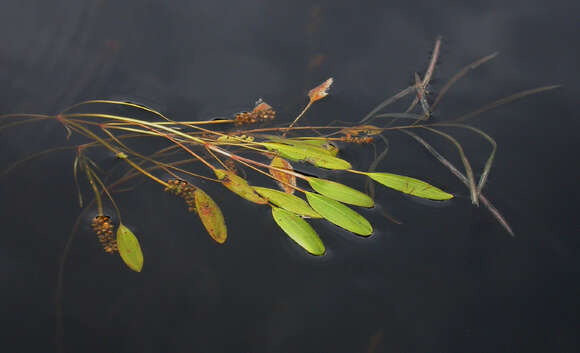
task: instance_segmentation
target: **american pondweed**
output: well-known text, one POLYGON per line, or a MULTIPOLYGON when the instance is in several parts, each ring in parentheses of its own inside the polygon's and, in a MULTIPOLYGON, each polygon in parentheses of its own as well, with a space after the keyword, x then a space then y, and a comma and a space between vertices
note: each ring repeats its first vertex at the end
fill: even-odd
MULTIPOLYGON (((300 120, 313 104, 327 96, 333 82, 331 78, 309 91, 307 104, 288 126, 271 126, 279 119, 273 107, 260 99, 250 111, 236 114, 229 118, 194 121, 176 121, 156 110, 130 102, 110 100, 92 100, 79 103, 55 115, 15 114, 1 116, 0 131, 19 125, 57 121, 65 128, 69 137, 75 133, 87 139, 82 145, 57 148, 74 150, 73 172, 81 206, 94 208, 94 218, 91 225, 106 253, 118 253, 128 267, 141 272, 144 261, 138 239, 122 222, 121 213, 113 196, 131 185, 141 176, 161 185, 162 189, 183 199, 189 211, 196 212, 209 236, 220 244, 227 242, 226 218, 210 194, 228 190, 250 202, 270 207, 274 220, 287 235, 311 255, 324 255, 324 245, 314 229, 308 222, 308 218, 322 218, 357 235, 368 236, 374 232, 371 223, 356 211, 358 207, 374 207, 374 188, 366 193, 335 181, 308 175, 293 167, 300 163, 307 163, 315 167, 345 173, 351 173, 367 179, 370 187, 373 182, 416 197, 440 201, 451 199, 455 196, 439 188, 436 181, 384 172, 376 170, 387 154, 389 132, 404 132, 421 144, 467 186, 472 203, 485 205, 509 233, 513 235, 511 228, 499 212, 482 193, 493 162, 497 146, 493 138, 476 128, 459 122, 512 100, 557 87, 548 86, 522 92, 491 103, 459 118, 438 122, 431 122, 433 110, 454 83, 470 70, 492 59, 494 54, 474 62, 453 76, 433 100, 429 99, 429 85, 439 53, 440 40, 437 40, 431 61, 423 78, 415 73, 415 83, 381 103, 356 124, 316 126, 300 126, 300 120), (476 184, 475 173, 461 143, 446 130, 460 128, 475 132, 491 144, 492 150, 476 184), (340 153, 338 143, 345 145, 384 143, 385 149, 366 170, 356 170, 340 153), (447 139, 456 149, 464 166, 462 172, 412 130, 421 130, 447 139), (90 152, 103 147, 128 167, 123 174, 115 176, 94 162, 90 152), (405 112, 385 112, 386 107, 410 94, 414 98, 405 112), (88 183, 92 201, 85 205, 81 178, 88 183), (104 214, 104 203, 113 205, 116 214, 104 214), (251 178, 256 172, 273 182, 264 184, 263 178, 251 178), (221 189, 207 187, 207 181, 222 185, 221 189)), ((19 161, 5 169, 4 174, 23 162, 19 161)), ((43 151, 24 160, 47 153, 43 151)))

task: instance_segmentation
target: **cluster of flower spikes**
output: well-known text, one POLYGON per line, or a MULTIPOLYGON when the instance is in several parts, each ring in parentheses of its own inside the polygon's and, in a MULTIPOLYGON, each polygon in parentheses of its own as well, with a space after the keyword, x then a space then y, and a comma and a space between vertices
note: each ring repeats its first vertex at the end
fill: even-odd
POLYGON ((118 251, 118 245, 116 239, 113 234, 114 227, 110 217, 101 215, 94 218, 92 222, 92 228, 97 235, 99 242, 103 247, 104 251, 108 253, 113 253, 118 251))
POLYGON ((255 107, 251 112, 242 112, 235 115, 235 124, 237 125, 250 124, 267 121, 274 119, 276 115, 276 113, 271 106, 264 102, 260 100, 255 107))
POLYGON ((195 203, 195 199, 194 192, 196 188, 188 182, 182 180, 176 179, 171 179, 167 181, 168 185, 165 190, 179 197, 184 199, 188 207, 188 211, 193 212, 196 210, 195 203))

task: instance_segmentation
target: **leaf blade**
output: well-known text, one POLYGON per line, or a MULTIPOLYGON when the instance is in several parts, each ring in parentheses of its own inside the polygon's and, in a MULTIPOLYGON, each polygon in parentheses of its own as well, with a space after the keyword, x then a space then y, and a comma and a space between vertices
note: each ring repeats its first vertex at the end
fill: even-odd
POLYGON ((223 185, 231 191, 243 198, 254 203, 261 204, 266 204, 267 200, 264 199, 254 192, 252 188, 247 182, 247 181, 231 171, 222 169, 214 169, 215 175, 221 180, 223 185))
POLYGON ((342 170, 351 169, 352 165, 347 161, 337 157, 335 157, 327 152, 318 151, 316 146, 307 144, 293 145, 289 145, 280 143, 268 142, 261 143, 261 145, 272 151, 276 151, 282 157, 295 161, 305 161, 318 167, 335 170, 342 170))
POLYGON ((319 256, 323 255, 325 252, 325 247, 315 230, 303 219, 291 212, 277 207, 272 207, 272 215, 275 221, 282 230, 294 241, 312 255, 319 256))
POLYGON ((337 201, 315 193, 306 192, 307 199, 312 208, 328 221, 353 233, 363 236, 368 236, 372 234, 373 230, 372 225, 362 216, 355 211, 337 201))
POLYGON ((450 199, 454 197, 454 195, 450 194, 428 183, 421 180, 405 176, 390 173, 375 172, 371 173, 364 173, 372 179, 385 186, 399 191, 404 193, 423 198, 441 201, 450 199))
POLYGON ((118 228, 117 233, 117 243, 120 255, 125 264, 131 269, 137 272, 141 272, 143 265, 144 260, 141 248, 138 240, 134 234, 125 226, 121 223, 118 228))
POLYGON ((277 190, 261 187, 253 187, 261 196, 267 199, 276 206, 299 215, 308 217, 313 218, 323 218, 315 211, 302 199, 297 196, 285 193, 277 190))
POLYGON ((215 240, 217 243, 222 244, 226 241, 227 237, 227 228, 226 228, 224 216, 216 202, 206 193, 202 189, 196 188, 194 195, 195 204, 197 213, 204 226, 211 238, 215 240))
MULTIPOLYGON (((294 193, 295 189, 290 186, 296 186, 296 177, 290 174, 282 172, 272 168, 268 168, 270 173, 278 182, 279 187, 287 193, 292 194, 294 193)), ((293 171, 292 165, 286 160, 280 157, 276 156, 271 160, 270 166, 275 168, 286 169, 293 171)))
POLYGON ((337 201, 353 205, 365 207, 374 207, 374 200, 368 195, 357 190, 337 182, 319 178, 309 177, 307 180, 311 187, 320 194, 337 201))

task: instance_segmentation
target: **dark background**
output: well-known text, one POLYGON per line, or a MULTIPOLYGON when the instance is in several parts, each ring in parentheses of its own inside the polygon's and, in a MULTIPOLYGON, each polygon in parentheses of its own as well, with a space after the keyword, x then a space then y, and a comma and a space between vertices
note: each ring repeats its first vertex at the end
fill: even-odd
MULTIPOLYGON (((578 32, 578 2, 538 1, 435 2, 273 1, 49 1, 3 0, 0 5, 0 112, 55 113, 74 102, 94 98, 128 99, 157 108, 176 120, 203 119, 247 109, 261 96, 279 111, 278 122, 290 121, 304 104, 306 91, 332 75, 336 81, 329 98, 316 104, 302 122, 323 124, 335 119, 357 122, 376 104, 411 83, 414 71, 424 73, 436 35, 444 36, 441 57, 432 86, 434 93, 462 66, 498 50, 500 55, 465 78, 450 91, 434 118, 436 122, 458 116, 491 101, 525 89, 559 83, 564 87, 495 109, 470 121, 496 138, 500 148, 485 192, 512 224, 517 237, 510 238, 485 209, 472 207, 465 187, 409 137, 391 133, 391 153, 378 169, 424 178, 459 196, 444 207, 432 207, 379 187, 376 202, 405 223, 396 226, 374 210, 364 212, 377 228, 371 239, 361 239, 321 222, 314 222, 329 251, 322 259, 304 255, 275 225, 266 209, 230 195, 221 189, 208 187, 228 218, 229 240, 220 247, 203 232, 198 218, 187 213, 181 202, 147 181, 133 192, 117 196, 125 221, 140 238, 146 260, 142 274, 128 270, 118 257, 104 254, 87 225, 87 215, 66 262, 64 289, 64 349, 69 352, 578 352, 579 249, 577 212, 578 196, 578 32)), ((72 179, 73 152, 62 152, 31 162, 0 180, 0 312, 2 352, 55 352, 55 291, 59 257, 79 211, 72 179)), ((46 123, 0 132, 0 160, 2 167, 37 150, 66 143, 66 131, 56 123, 46 123)), ((490 150, 485 141, 470 133, 454 130, 479 172, 490 150)), ((361 169, 369 165, 369 149, 350 147, 343 153, 361 169)), ((430 138, 458 165, 455 149, 443 140, 430 138)), ((340 180, 361 188, 361 179, 336 176, 340 180)), ((112 157, 104 152, 100 161, 112 163, 112 157)))

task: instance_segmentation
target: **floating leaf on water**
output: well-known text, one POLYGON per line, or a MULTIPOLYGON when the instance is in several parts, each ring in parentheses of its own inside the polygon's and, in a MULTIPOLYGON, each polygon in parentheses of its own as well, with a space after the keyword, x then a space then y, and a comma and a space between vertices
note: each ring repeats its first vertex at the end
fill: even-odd
POLYGON ((324 138, 314 139, 295 139, 269 135, 270 136, 266 136, 269 142, 280 143, 296 147, 300 147, 304 148, 307 152, 311 152, 319 154, 326 154, 332 156, 336 156, 338 152, 338 148, 331 144, 328 140, 324 138))
POLYGON ((254 190, 257 192, 263 197, 269 200, 273 204, 284 209, 294 213, 298 215, 313 218, 321 218, 321 216, 316 212, 302 199, 297 196, 286 193, 276 190, 268 188, 260 187, 254 187, 254 190))
POLYGON ((119 253, 122 259, 128 267, 137 272, 141 272, 143 265, 144 260, 140 245, 136 237, 127 227, 120 223, 117 233, 117 242, 119 253))
POLYGON ((330 87, 333 83, 333 78, 329 78, 321 84, 316 87, 312 89, 308 92, 308 97, 310 98, 310 102, 314 102, 323 98, 327 96, 328 95, 328 91, 330 87))
POLYGON ((288 145, 277 143, 272 143, 266 142, 261 144, 269 150, 277 152, 280 156, 289 159, 293 161, 301 161, 306 159, 306 154, 305 150, 293 147, 288 145))
POLYGON ((266 204, 267 200, 264 199, 257 194, 255 192, 245 179, 242 178, 231 171, 220 169, 214 169, 214 172, 218 178, 222 181, 222 184, 230 190, 246 200, 259 204, 266 204))
POLYGON ((313 255, 319 256, 324 254, 325 248, 321 240, 313 228, 303 219, 291 212, 277 207, 272 207, 272 215, 275 221, 286 234, 293 240, 308 252, 313 255))
POLYGON ((307 199, 312 208, 327 220, 336 225, 354 233, 359 235, 366 236, 372 234, 373 230, 372 225, 362 216, 353 210, 339 202, 318 194, 306 192, 307 199))
POLYGON ((268 149, 278 152, 279 155, 294 161, 306 161, 318 167, 336 170, 343 170, 352 168, 351 164, 347 161, 333 156, 327 153, 323 153, 316 150, 317 146, 310 146, 306 144, 293 146, 280 143, 274 143, 266 142, 261 144, 268 149))
POLYGON ((336 156, 338 154, 339 150, 336 146, 331 143, 326 139, 303 139, 299 140, 295 140, 293 141, 298 141, 301 143, 308 144, 319 147, 320 148, 325 151, 332 156, 336 156))
POLYGON ((227 235, 227 229, 225 223, 224 217, 219 207, 211 197, 201 189, 197 188, 194 192, 195 204, 197 212, 204 226, 211 237, 218 243, 222 244, 226 241, 227 235))
POLYGON ((396 174, 375 172, 376 173, 364 173, 372 179, 385 186, 415 196, 428 199, 437 200, 447 200, 453 198, 454 196, 426 182, 413 178, 396 174))
POLYGON ((335 170, 342 170, 351 169, 352 165, 347 161, 330 155, 320 154, 314 154, 312 153, 307 156, 306 161, 318 167, 335 170))
POLYGON ((307 180, 312 188, 320 194, 332 199, 345 203, 358 206, 367 207, 374 207, 374 202, 372 198, 366 194, 345 185, 332 181, 324 179, 309 177, 307 180))
MULTIPOLYGON (((293 194, 295 189, 288 185, 296 186, 296 176, 286 173, 270 168, 269 171, 272 176, 277 180, 279 185, 286 193, 293 194)), ((274 157, 271 162, 270 166, 283 169, 287 169, 293 171, 292 165, 286 160, 280 157, 274 157)))

